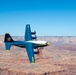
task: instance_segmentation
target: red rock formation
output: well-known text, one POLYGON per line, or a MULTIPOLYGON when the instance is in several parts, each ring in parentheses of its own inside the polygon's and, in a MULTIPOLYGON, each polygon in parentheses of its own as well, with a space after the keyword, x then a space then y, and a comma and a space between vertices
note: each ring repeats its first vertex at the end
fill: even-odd
MULTIPOLYGON (((8 52, 10 53, 6 52, 5 47, 3 43, 0 44, 0 75, 76 75, 76 53, 75 49, 76 51, 76 47, 75 43, 71 44, 71 45, 68 43, 67 42, 70 40, 72 40, 72 37, 69 38, 65 37, 67 38, 61 37, 63 38, 53 37, 50 39, 50 37, 49 37, 49 41, 51 41, 54 43, 50 45, 51 46, 46 47, 43 49, 42 49, 40 54, 39 55, 35 55, 36 63, 34 64, 30 64, 28 59, 27 54, 25 50, 25 49, 20 48, 13 46, 12 45, 10 52, 8 52), (64 39, 65 43, 63 44, 60 43, 60 41, 63 41, 64 39), (58 45, 56 44, 57 42, 58 44, 58 45), (59 41, 59 44, 58 42, 59 41), (73 49, 70 49, 71 48, 73 49)), ((76 38, 74 36, 73 38, 73 42, 76 38)), ((47 40, 48 39, 48 36, 47 39, 45 37, 43 38, 47 40)), ((2 39, 3 41, 3 38, 2 39)))

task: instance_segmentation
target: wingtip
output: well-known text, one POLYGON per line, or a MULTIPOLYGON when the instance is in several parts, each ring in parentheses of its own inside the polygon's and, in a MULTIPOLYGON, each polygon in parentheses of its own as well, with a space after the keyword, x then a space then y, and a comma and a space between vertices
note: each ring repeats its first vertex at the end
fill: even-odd
POLYGON ((31 64, 35 64, 33 61, 31 64))
POLYGON ((6 50, 6 52, 9 52, 11 50, 6 50))

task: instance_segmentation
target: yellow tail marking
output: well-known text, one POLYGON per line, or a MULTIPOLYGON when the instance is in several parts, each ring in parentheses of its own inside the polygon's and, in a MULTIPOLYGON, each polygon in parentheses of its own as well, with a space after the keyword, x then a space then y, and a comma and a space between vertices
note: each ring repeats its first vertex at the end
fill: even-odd
POLYGON ((7 31, 6 34, 9 34, 7 31))
POLYGON ((9 41, 11 41, 11 38, 9 37, 6 39, 9 41))

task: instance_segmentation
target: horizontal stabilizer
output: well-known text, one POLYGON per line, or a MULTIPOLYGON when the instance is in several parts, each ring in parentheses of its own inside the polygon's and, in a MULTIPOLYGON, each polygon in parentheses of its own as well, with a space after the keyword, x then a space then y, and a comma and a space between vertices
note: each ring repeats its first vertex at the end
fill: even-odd
POLYGON ((6 50, 10 50, 11 44, 9 43, 5 43, 6 50))

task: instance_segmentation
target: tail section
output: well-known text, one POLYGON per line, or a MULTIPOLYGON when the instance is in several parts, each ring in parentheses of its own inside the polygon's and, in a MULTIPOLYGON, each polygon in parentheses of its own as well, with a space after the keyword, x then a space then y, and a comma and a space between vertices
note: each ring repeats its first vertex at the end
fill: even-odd
POLYGON ((13 42, 13 40, 9 33, 6 33, 5 35, 4 44, 5 42, 6 51, 9 51, 11 46, 11 42, 13 42))
POLYGON ((13 42, 13 40, 9 33, 6 33, 5 36, 4 42, 13 42))
POLYGON ((11 47, 11 44, 9 43, 5 43, 6 51, 9 51, 11 47))

